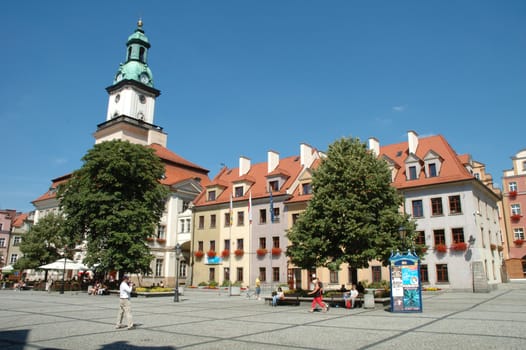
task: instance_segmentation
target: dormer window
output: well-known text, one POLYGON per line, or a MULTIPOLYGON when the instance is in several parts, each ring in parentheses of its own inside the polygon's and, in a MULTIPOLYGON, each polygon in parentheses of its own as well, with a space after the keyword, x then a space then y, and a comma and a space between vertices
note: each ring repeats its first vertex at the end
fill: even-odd
POLYGON ((312 187, 311 183, 305 183, 301 185, 302 190, 301 193, 303 195, 307 195, 312 193, 312 187))
POLYGON ((208 201, 212 201, 216 200, 216 191, 214 190, 212 190, 208 192, 208 201))
POLYGON ((244 193, 244 189, 243 186, 236 186, 234 189, 234 197, 243 197, 244 193))
POLYGON ((428 177, 436 177, 437 175, 437 171, 436 164, 434 163, 429 163, 428 166, 428 177))
POLYGON ((417 179, 417 175, 416 166, 411 166, 408 168, 409 172, 409 180, 415 180, 417 179))
POLYGON ((278 180, 272 180, 274 181, 269 181, 269 190, 270 190, 274 192, 275 192, 279 191, 279 184, 278 180))
MULTIPOLYGON (((426 155, 424 158, 424 164, 425 176, 428 178, 435 177, 439 176, 442 163, 442 159, 439 154, 438 154, 432 150, 430 150, 426 155)), ((472 169, 468 169, 469 173, 473 173, 472 169)))

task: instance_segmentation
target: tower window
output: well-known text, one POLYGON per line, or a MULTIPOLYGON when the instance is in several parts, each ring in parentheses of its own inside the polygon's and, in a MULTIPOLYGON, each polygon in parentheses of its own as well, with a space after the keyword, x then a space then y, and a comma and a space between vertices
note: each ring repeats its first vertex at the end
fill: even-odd
POLYGON ((140 61, 143 62, 144 62, 144 59, 145 51, 144 47, 140 47, 139 58, 140 61))

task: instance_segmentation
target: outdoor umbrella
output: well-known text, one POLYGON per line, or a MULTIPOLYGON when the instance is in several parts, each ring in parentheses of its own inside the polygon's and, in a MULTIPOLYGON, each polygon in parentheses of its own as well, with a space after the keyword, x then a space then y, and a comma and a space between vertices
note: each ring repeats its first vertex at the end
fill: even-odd
POLYGON ((7 265, 3 267, 2 266, 1 270, 3 273, 7 273, 12 272, 14 271, 14 267, 11 265, 7 265))
POLYGON ((52 263, 40 266, 39 269, 54 270, 86 270, 89 268, 88 267, 80 263, 75 262, 69 259, 63 258, 52 263))

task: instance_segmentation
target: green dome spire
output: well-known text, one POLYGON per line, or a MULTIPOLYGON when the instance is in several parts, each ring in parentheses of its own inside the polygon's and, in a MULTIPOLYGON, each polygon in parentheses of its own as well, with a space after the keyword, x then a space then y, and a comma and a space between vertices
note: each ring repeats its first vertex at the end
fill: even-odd
POLYGON ((121 64, 114 78, 113 84, 116 84, 123 80, 134 80, 140 83, 153 88, 153 75, 147 63, 147 58, 148 50, 151 46, 142 28, 143 23, 141 19, 139 19, 136 30, 129 36, 126 44, 127 48, 126 62, 121 64))

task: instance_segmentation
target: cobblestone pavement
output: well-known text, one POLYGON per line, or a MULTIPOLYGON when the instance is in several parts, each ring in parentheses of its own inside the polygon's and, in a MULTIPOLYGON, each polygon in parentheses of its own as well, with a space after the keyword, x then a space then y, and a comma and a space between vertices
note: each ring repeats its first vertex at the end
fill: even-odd
POLYGON ((308 313, 309 305, 271 307, 263 302, 241 296, 230 296, 223 291, 187 290, 178 303, 174 303, 173 297, 132 298, 132 311, 137 328, 132 330, 114 328, 119 303, 116 296, 89 296, 85 293, 68 292, 64 294, 27 291, 0 290, 0 349, 161 349, 404 349, 526 349, 526 282, 511 282, 500 286, 493 292, 481 294, 449 292, 425 292, 423 296, 423 313, 393 313, 377 304, 376 309, 355 309, 333 308, 327 313, 308 313))

